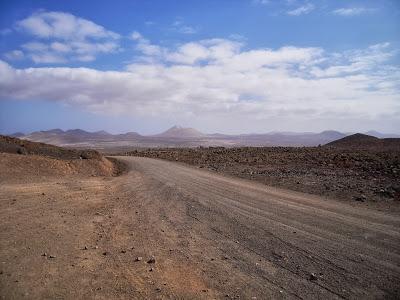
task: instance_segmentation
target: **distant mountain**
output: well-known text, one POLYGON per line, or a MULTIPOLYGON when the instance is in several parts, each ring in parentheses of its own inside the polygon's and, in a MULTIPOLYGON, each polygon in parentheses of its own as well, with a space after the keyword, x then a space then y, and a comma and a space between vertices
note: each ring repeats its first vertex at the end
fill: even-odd
POLYGON ((116 135, 121 139, 128 140, 142 138, 143 136, 136 132, 127 132, 129 133, 120 134, 116 135))
POLYGON ((197 130, 193 128, 186 128, 179 126, 174 126, 162 133, 154 136, 157 136, 155 137, 172 138, 177 138, 181 139, 186 138, 200 138, 205 136, 206 135, 197 130))
POLYGON ((336 131, 324 131, 320 133, 297 133, 287 132, 283 133, 275 132, 263 134, 251 134, 241 135, 237 137, 240 145, 257 146, 313 146, 322 145, 343 137, 347 135, 336 131))
POLYGON ((353 146, 363 144, 371 143, 375 143, 380 140, 379 138, 369 135, 358 133, 341 138, 325 145, 330 146, 353 146))
POLYGON ((351 149, 387 149, 400 150, 400 138, 387 138, 381 139, 374 136, 358 133, 351 135, 329 143, 324 146, 331 147, 351 149))
POLYGON ((377 131, 372 130, 367 132, 364 134, 372 136, 379 138, 400 138, 400 135, 396 134, 389 134, 381 133, 377 131))
POLYGON ((336 131, 332 130, 328 130, 320 133, 320 136, 324 138, 324 139, 331 140, 329 139, 335 140, 343 138, 347 135, 346 134, 336 131))
POLYGON ((93 132, 89 132, 79 129, 73 129, 65 131, 59 129, 55 129, 51 130, 34 132, 30 134, 19 137, 21 138, 33 141, 63 146, 65 145, 77 143, 84 143, 90 141, 96 141, 108 139, 112 139, 113 135, 104 131, 93 132))
POLYGON ((10 137, 13 137, 18 138, 24 136, 25 136, 25 134, 21 132, 17 132, 10 135, 10 137))
POLYGON ((60 134, 64 133, 64 131, 60 129, 54 129, 46 131, 42 131, 40 132, 44 132, 52 134, 60 134))
MULTIPOLYGON (((332 145, 331 142, 345 138, 341 143, 345 144, 347 140, 345 137, 350 134, 342 133, 337 131, 329 130, 318 133, 306 132, 301 133, 291 132, 273 132, 261 134, 250 134, 230 135, 217 133, 211 134, 205 134, 193 128, 187 128, 178 126, 174 126, 164 132, 156 135, 143 136, 136 132, 131 132, 120 134, 111 134, 105 131, 90 132, 79 129, 73 129, 65 131, 58 129, 34 132, 29 134, 20 136, 20 138, 32 141, 46 143, 61 146, 80 148, 109 149, 126 149, 136 147, 195 147, 202 146, 206 147, 210 146, 229 147, 256 146, 305 146, 332 145)), ((358 144, 353 140, 360 139, 360 134, 350 139, 350 144, 358 144)))

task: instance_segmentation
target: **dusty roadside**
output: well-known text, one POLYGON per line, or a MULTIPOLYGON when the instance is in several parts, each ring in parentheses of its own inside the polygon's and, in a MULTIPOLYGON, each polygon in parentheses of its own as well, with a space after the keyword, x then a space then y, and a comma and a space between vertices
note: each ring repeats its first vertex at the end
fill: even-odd
POLYGON ((126 155, 164 159, 176 162, 180 162, 219 173, 250 180, 282 188, 323 196, 328 198, 341 199, 349 203, 356 202, 379 209, 389 210, 393 209, 400 210, 400 184, 398 178, 400 171, 400 150, 389 148, 372 148, 368 149, 321 147, 250 147, 232 148, 211 147, 207 148, 183 148, 143 149, 127 152, 126 155))
POLYGON ((52 176, 38 180, 31 178, 22 182, 3 180, 0 189, 0 273, 0 295, 5 299, 81 298, 112 299, 229 299, 346 298, 398 298, 400 277, 400 218, 396 212, 381 212, 365 208, 355 208, 340 202, 328 202, 319 197, 267 187, 263 185, 165 161, 130 157, 120 157, 129 167, 129 171, 118 177, 52 176))

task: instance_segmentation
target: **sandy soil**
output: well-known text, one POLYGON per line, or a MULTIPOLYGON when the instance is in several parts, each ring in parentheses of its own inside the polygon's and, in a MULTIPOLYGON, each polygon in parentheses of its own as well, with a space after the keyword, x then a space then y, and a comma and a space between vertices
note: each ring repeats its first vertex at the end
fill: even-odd
POLYGON ((397 212, 383 212, 345 203, 291 191, 274 188, 255 182, 224 176, 204 170, 166 161, 134 157, 119 157, 129 166, 129 171, 118 177, 96 177, 76 174, 18 178, 2 177, 0 187, 0 294, 3 299, 233 299, 289 299, 348 298, 353 299, 400 298, 400 218, 397 212), (148 262, 154 256, 155 263, 148 262))

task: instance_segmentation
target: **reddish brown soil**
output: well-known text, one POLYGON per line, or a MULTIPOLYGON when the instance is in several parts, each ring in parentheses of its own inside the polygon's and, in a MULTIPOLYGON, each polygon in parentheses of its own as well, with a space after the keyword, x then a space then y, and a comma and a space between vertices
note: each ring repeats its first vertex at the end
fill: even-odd
POLYGON ((398 298, 400 277, 400 231, 399 214, 391 211, 379 212, 357 204, 353 206, 333 200, 329 201, 319 197, 270 187, 254 182, 226 176, 172 162, 134 157, 121 157, 128 167, 127 172, 118 177, 86 177, 78 174, 46 177, 27 176, 3 181, 0 186, 0 296, 4 299, 276 299, 343 299, 398 298), (146 262, 154 255, 155 263, 146 262))
POLYGON ((45 179, 49 176, 77 175, 88 176, 116 176, 123 171, 123 166, 117 160, 110 158, 104 158, 99 152, 92 150, 76 150, 68 149, 46 144, 27 141, 0 135, 0 165, 3 169, 0 173, 0 182, 28 178, 35 178, 35 180, 45 179))
POLYGON ((23 140, 7 136, 0 135, 0 153, 8 153, 28 155, 37 155, 59 159, 95 159, 99 160, 103 157, 99 152, 92 150, 78 150, 68 149, 56 146, 43 143, 33 142, 27 140, 23 140))
MULTIPOLYGON (((366 207, 365 203, 355 202, 348 203, 272 187, 257 182, 219 174, 215 172, 178 163, 139 157, 117 157, 118 162, 103 159, 58 158, 46 156, 2 153, 0 157, 0 298, 5 299, 312 299, 371 299, 375 298, 398 299, 400 295, 400 213, 396 209, 380 211, 366 207), (121 173, 121 166, 126 166, 125 172, 121 173)), ((236 164, 250 166, 254 163, 254 150, 231 150, 239 153, 221 156, 240 160, 236 164)), ((383 175, 388 169, 397 171, 393 155, 381 159, 392 163, 396 168, 373 169, 378 160, 368 158, 368 167, 383 175)), ((275 159, 284 165, 281 149, 274 156, 264 155, 265 159, 275 159)), ((314 157, 309 153, 316 150, 304 149, 302 158, 314 157)), ((318 157, 327 158, 330 154, 320 151, 318 157)), ((296 152, 286 151, 293 156, 301 155, 296 152)), ((291 159, 301 167, 300 159, 291 159)), ((210 161, 205 151, 203 160, 210 161)), ((218 155, 211 156, 215 164, 218 155)))

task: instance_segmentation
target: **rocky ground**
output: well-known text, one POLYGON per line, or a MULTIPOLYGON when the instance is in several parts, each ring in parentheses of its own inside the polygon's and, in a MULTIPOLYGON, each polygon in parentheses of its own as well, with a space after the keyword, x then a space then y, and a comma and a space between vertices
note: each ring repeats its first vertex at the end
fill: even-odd
POLYGON ((397 152, 347 151, 323 148, 251 148, 225 149, 221 148, 166 150, 145 150, 129 154, 139 156, 149 156, 166 159, 154 159, 128 156, 107 158, 94 151, 89 158, 84 152, 17 140, 0 139, 0 299, 323 299, 399 299, 400 265, 400 212, 395 180, 399 165, 397 152), (272 187, 264 183, 279 185, 315 193, 331 193, 353 201, 341 201, 272 187), (349 184, 357 187, 353 192, 349 184))
POLYGON ((180 162, 226 174, 257 181, 265 184, 313 194, 325 196, 331 198, 371 203, 400 203, 400 151, 374 149, 370 150, 341 149, 330 147, 270 147, 216 148, 208 148, 178 149, 146 149, 127 152, 126 155, 156 158, 180 162))
MULTIPOLYGON (((117 158, 128 168, 121 176, 89 176, 80 173, 36 176, 31 173, 24 175, 8 170, 9 178, 3 178, 0 187, 0 299, 323 299, 399 299, 399 213, 394 211, 378 211, 364 206, 362 202, 347 203, 325 200, 319 197, 270 187, 256 182, 221 175, 215 172, 164 160, 125 156, 117 158)), ((46 160, 41 166, 46 169, 46 160)))

